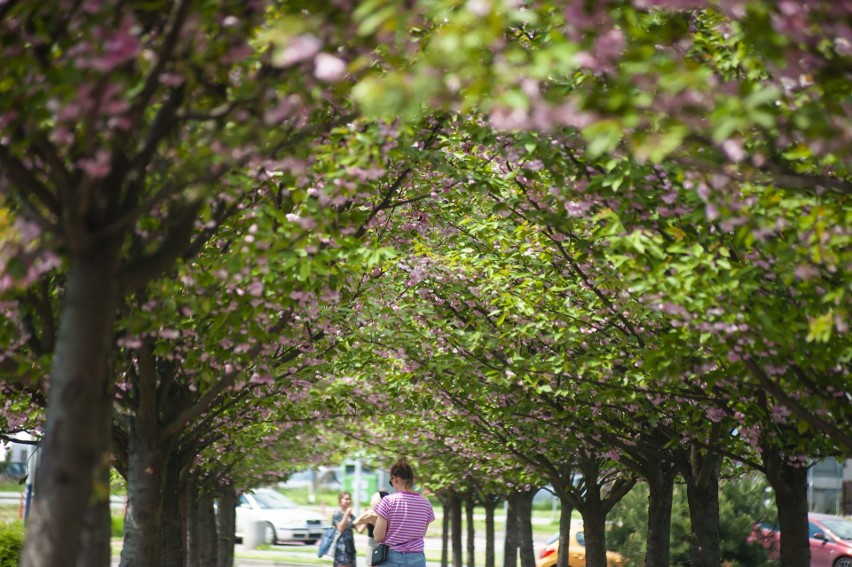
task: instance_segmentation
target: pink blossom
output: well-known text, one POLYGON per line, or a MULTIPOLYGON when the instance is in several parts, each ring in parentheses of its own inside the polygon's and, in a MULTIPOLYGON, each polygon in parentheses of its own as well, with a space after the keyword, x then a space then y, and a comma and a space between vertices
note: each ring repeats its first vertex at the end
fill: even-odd
POLYGON ((718 423, 725 417, 726 413, 723 409, 717 408, 709 408, 706 413, 707 418, 714 423, 718 423))
POLYGON ((466 4, 466 9, 474 15, 480 17, 485 17, 489 15, 491 11, 492 6, 490 0, 468 0, 466 4))
POLYGON ((267 374, 254 373, 250 378, 249 382, 253 384, 273 384, 273 380, 271 376, 267 374))
POLYGON ((315 75, 317 79, 328 82, 336 82, 340 80, 344 77, 346 70, 346 63, 341 59, 335 56, 325 53, 319 53, 315 59, 315 75))
POLYGON ((795 277, 803 281, 809 281, 819 276, 819 270, 812 265, 808 264, 801 264, 796 267, 794 271, 795 277))
POLYGON ((85 158, 78 161, 78 166, 92 178, 104 178, 110 171, 111 166, 110 161, 110 153, 102 149, 96 152, 95 156, 89 158, 85 158))
POLYGON ((494 128, 502 130, 517 130, 529 127, 529 118, 526 110, 519 108, 515 108, 504 106, 496 106, 492 108, 489 117, 489 121, 494 128))
POLYGON ((746 156, 746 154, 743 147, 742 140, 733 138, 724 141, 722 145, 722 149, 729 160, 735 162, 741 162, 746 156))
POLYGON ((244 59, 252 54, 253 50, 249 44, 245 43, 235 45, 231 46, 227 53, 222 57, 222 61, 227 64, 236 63, 244 59))
POLYGON ((83 5, 82 8, 85 13, 92 14, 96 14, 101 9, 102 5, 102 0, 86 0, 83 5))
POLYGON ((315 56, 319 51, 322 46, 321 40, 311 34, 303 34, 292 39, 286 47, 278 52, 273 58, 273 64, 280 67, 286 67, 309 59, 315 56))
POLYGON ((302 217, 293 213, 290 213, 286 215, 287 220, 294 223, 298 225, 302 228, 306 230, 311 230, 316 228, 317 224, 315 220, 311 218, 307 217, 302 217))
POLYGON ((141 49, 141 44, 138 38, 132 33, 133 21, 131 17, 125 17, 115 34, 104 43, 102 55, 80 61, 80 67, 89 67, 102 72, 107 72, 111 71, 120 65, 136 57, 141 49))
POLYGON ((248 292, 251 296, 256 297, 260 297, 263 293, 264 286, 262 282, 252 282, 248 287, 248 292))
POLYGON ((620 29, 612 28, 598 38, 595 47, 595 53, 598 60, 610 64, 614 64, 621 55, 626 45, 624 33, 620 29))
POLYGON ((776 405, 771 408, 771 418, 774 423, 781 424, 786 423, 787 419, 790 414, 790 410, 786 406, 782 406, 776 405))
POLYGON ((177 73, 166 72, 159 74, 159 79, 160 83, 166 86, 170 86, 174 87, 183 84, 185 81, 185 77, 177 73))

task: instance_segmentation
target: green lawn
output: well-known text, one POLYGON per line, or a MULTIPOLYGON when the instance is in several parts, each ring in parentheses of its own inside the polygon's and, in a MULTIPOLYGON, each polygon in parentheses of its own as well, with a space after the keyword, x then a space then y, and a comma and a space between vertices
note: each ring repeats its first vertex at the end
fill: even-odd
POLYGON ((22 492, 25 490, 25 486, 14 481, 7 480, 3 479, 5 480, 0 480, 0 492, 22 492))

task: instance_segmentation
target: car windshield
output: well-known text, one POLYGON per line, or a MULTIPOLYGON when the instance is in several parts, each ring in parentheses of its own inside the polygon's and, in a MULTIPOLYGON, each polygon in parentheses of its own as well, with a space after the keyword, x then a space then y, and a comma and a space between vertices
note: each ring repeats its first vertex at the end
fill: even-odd
POLYGON ((299 506, 287 497, 274 491, 255 492, 253 495, 259 507, 263 509, 295 509, 299 506))
POLYGON ((821 522, 827 529, 843 540, 852 540, 852 521, 843 519, 828 519, 821 522))

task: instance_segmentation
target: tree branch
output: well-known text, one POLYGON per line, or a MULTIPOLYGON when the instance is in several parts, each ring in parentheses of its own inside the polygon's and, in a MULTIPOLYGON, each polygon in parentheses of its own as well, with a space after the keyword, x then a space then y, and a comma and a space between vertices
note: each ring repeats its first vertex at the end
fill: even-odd
POLYGON ((770 379, 770 378, 756 362, 750 358, 746 358, 745 363, 766 393, 770 394, 782 403, 798 417, 807 423, 816 430, 824 433, 834 441, 843 445, 847 448, 852 448, 852 435, 843 431, 833 424, 819 418, 803 406, 792 397, 785 393, 781 387, 770 379))
MULTIPOLYGON (((42 205, 47 208, 49 212, 59 218, 61 210, 61 205, 56 195, 51 192, 49 188, 39 181, 37 177, 15 156, 11 152, 7 146, 0 144, 0 162, 6 170, 11 179, 22 187, 16 191, 23 196, 23 190, 28 191, 37 198, 42 205)), ((38 218, 50 224, 39 211, 38 218)), ((23 201, 29 205, 34 207, 28 198, 24 198, 23 201)), ((33 212, 37 212, 37 209, 33 208, 33 212)))
POLYGON ((169 230, 154 253, 139 256, 130 264, 123 267, 119 274, 119 284, 122 294, 138 290, 151 280, 166 272, 185 251, 190 241, 194 226, 194 222, 203 203, 199 200, 185 204, 183 209, 172 217, 169 230))

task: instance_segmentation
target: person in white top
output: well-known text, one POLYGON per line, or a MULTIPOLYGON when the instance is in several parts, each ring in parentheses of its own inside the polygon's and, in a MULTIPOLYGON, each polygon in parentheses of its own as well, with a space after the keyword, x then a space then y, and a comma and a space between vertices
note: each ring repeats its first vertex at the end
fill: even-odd
POLYGON ((372 566, 371 558, 374 550, 378 544, 374 538, 374 529, 377 516, 375 510, 375 508, 380 500, 389 494, 383 490, 375 493, 371 496, 370 506, 364 511, 356 519, 354 523, 355 528, 360 532, 366 527, 368 537, 367 542, 366 567, 372 566))

